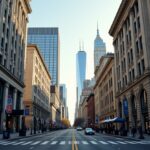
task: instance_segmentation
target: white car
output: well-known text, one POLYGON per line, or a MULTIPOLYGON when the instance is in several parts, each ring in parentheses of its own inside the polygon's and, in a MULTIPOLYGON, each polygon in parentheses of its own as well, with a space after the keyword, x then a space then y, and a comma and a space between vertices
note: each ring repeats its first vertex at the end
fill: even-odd
POLYGON ((85 130, 85 134, 88 135, 95 135, 95 131, 91 128, 86 128, 85 130))
POLYGON ((77 131, 81 131, 82 129, 82 127, 77 127, 76 129, 77 131))

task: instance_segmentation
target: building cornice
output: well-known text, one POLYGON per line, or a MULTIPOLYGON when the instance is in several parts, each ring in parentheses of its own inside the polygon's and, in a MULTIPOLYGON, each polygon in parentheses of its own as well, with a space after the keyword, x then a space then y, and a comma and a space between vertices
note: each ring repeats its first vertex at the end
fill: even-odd
POLYGON ((115 95, 116 98, 121 96, 129 90, 130 90, 136 85, 143 80, 148 77, 150 77, 150 71, 146 73, 145 74, 138 78, 133 82, 131 82, 131 84, 127 87, 121 91, 116 93, 116 97, 115 95))
POLYGON ((17 77, 10 73, 10 71, 0 64, 0 70, 6 74, 6 75, 20 86, 23 88, 25 87, 25 84, 17 79, 17 77))
POLYGON ((117 13, 111 26, 109 32, 110 35, 113 36, 117 28, 119 23, 122 18, 122 15, 124 11, 127 7, 127 4, 132 0, 122 0, 122 1, 117 12, 117 13))
POLYGON ((31 7, 29 3, 30 0, 24 0, 24 2, 26 6, 28 13, 31 13, 32 11, 31 7))
POLYGON ((35 48, 41 60, 46 71, 50 79, 51 79, 51 76, 48 70, 43 58, 41 54, 39 49, 36 44, 28 44, 27 46, 27 50, 30 48, 31 51, 33 47, 35 51, 35 48))

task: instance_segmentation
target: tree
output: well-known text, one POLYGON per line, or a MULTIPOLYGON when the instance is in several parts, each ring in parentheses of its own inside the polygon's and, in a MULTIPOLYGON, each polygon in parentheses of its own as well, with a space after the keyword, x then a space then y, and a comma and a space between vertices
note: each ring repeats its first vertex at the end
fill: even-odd
POLYGON ((66 128, 68 128, 72 125, 70 125, 70 121, 67 119, 62 119, 61 121, 63 126, 66 128))

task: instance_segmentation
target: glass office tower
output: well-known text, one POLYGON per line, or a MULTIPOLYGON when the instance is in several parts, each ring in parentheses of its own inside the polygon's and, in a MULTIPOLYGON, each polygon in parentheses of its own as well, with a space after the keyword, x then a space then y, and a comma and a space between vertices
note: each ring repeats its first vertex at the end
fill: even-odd
POLYGON ((99 65, 99 61, 102 56, 106 54, 106 46, 99 34, 99 30, 97 27, 97 35, 94 41, 94 71, 97 65, 98 66, 99 65))
POLYGON ((80 49, 76 55, 76 72, 77 86, 77 105, 79 105, 80 98, 83 87, 83 83, 85 79, 86 71, 86 53, 85 51, 81 51, 80 49))
POLYGON ((59 89, 60 93, 59 91, 60 96, 60 100, 62 100, 62 101, 66 108, 67 106, 67 91, 66 84, 60 84, 59 89))
POLYGON ((60 55, 59 44, 59 33, 58 28, 38 28, 32 27, 34 28, 28 28, 28 43, 31 44, 36 44, 39 48, 42 55, 47 66, 49 71, 52 78, 52 85, 59 85, 59 69, 60 63, 59 65, 60 60, 59 55, 60 55))

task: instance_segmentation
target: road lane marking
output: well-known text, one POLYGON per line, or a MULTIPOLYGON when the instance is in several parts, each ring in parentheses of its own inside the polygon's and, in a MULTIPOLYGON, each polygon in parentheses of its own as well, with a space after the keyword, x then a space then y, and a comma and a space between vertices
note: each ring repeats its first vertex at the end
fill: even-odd
POLYGON ((117 145, 118 144, 112 141, 106 141, 108 142, 112 144, 113 144, 117 145))
POLYGON ((58 143, 58 141, 54 141, 50 144, 53 145, 54 145, 58 143))
POLYGON ((17 143, 17 141, 13 142, 7 142, 7 145, 9 145, 17 143))
POLYGON ((85 145, 87 145, 90 144, 86 141, 82 141, 82 143, 85 145))
POLYGON ((26 141, 21 141, 23 142, 20 142, 12 144, 13 145, 17 145, 22 144, 26 141))
POLYGON ((65 141, 61 141, 60 144, 61 145, 65 145, 66 142, 65 141))
POLYGON ((51 141, 46 141, 42 143, 41 144, 41 145, 45 145, 49 143, 51 141))
POLYGON ((34 141, 30 141, 22 144, 20 145, 27 145, 33 142, 34 141))
POLYGON ((102 144, 107 145, 109 143, 102 141, 98 141, 102 144))
POLYGON ((8 143, 6 142, 0 142, 0 145, 8 145, 8 143))
POLYGON ((120 141, 115 141, 118 143, 123 144, 127 144, 127 143, 120 141))
POLYGON ((73 129, 72 136, 72 150, 78 150, 78 148, 75 136, 74 131, 73 129))
POLYGON ((134 141, 130 142, 132 141, 125 141, 127 143, 132 144, 136 144, 138 143, 134 141))
POLYGON ((74 141, 74 144, 79 144, 79 141, 74 141))
POLYGON ((42 141, 37 141, 31 144, 32 145, 36 145, 40 143, 42 141))
POLYGON ((98 143, 94 141, 89 141, 93 144, 96 145, 98 143))

